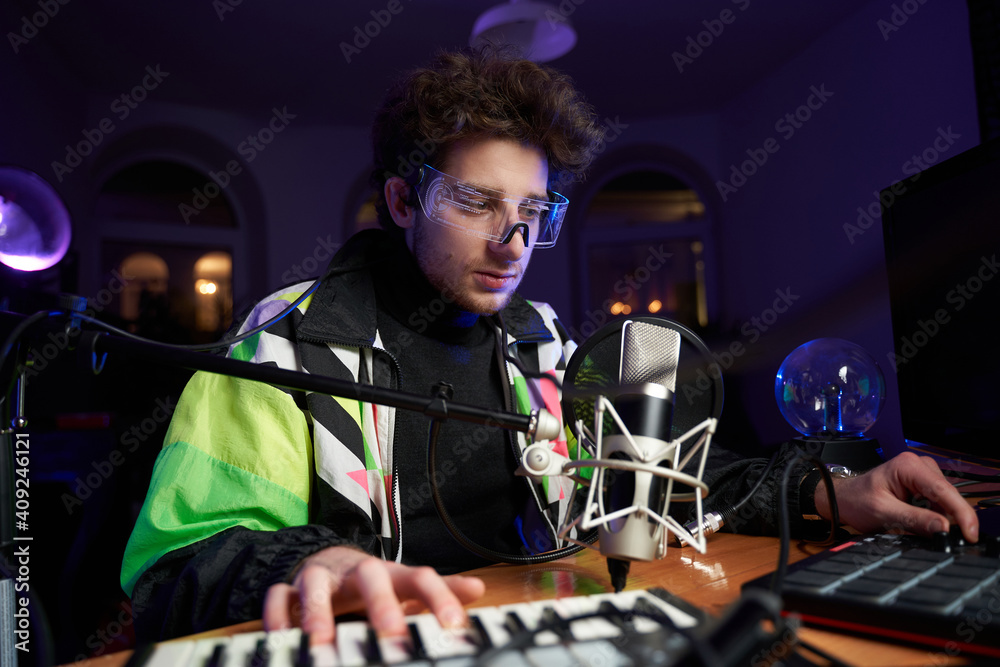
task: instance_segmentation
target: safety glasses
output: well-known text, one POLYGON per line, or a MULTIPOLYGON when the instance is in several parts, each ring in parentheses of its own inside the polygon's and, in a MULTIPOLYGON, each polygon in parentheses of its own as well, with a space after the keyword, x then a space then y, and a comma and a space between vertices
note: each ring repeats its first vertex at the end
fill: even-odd
POLYGON ((565 196, 554 192, 549 192, 549 200, 509 197, 507 193, 467 183, 424 164, 417 188, 418 198, 425 216, 432 222, 462 231, 469 235, 506 244, 510 242, 516 232, 520 232, 527 248, 547 248, 555 244, 569 202, 565 196))

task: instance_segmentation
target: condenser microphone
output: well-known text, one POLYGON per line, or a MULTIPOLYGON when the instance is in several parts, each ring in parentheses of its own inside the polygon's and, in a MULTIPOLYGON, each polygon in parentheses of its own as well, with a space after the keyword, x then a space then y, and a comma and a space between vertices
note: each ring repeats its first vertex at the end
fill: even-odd
POLYGON ((711 442, 722 408, 722 382, 718 374, 705 384, 715 361, 704 342, 683 325, 657 317, 641 317, 621 323, 610 323, 585 341, 568 361, 563 383, 562 411, 575 439, 572 458, 548 443, 535 443, 526 448, 517 473, 539 480, 554 476, 567 477, 577 483, 566 505, 581 511, 567 513, 557 533, 561 540, 597 550, 606 558, 615 590, 624 588, 631 560, 649 561, 665 557, 670 534, 705 554, 705 533, 691 531, 669 514, 671 502, 691 502, 698 526, 703 520, 702 499, 708 495, 708 486, 702 479, 711 442), (599 544, 579 539, 579 531, 596 531, 599 544), (673 412, 677 390, 686 397, 673 412), (576 495, 585 489, 586 498, 581 502, 576 495))
POLYGON ((624 324, 619 379, 620 387, 612 405, 630 435, 622 433, 605 436, 603 444, 604 458, 636 465, 634 469, 609 469, 604 471, 603 510, 606 516, 622 512, 620 516, 599 526, 600 552, 608 558, 649 561, 662 556, 658 552, 664 526, 646 512, 647 509, 663 516, 674 481, 654 474, 650 468, 663 466, 672 467, 675 462, 678 444, 671 437, 678 362, 681 344, 681 335, 675 330, 640 321, 629 321, 624 324))

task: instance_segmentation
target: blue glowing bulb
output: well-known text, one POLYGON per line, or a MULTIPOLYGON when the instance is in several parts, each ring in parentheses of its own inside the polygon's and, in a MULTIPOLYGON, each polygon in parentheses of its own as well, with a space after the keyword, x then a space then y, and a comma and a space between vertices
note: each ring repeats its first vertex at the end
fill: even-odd
POLYGON ((775 396, 782 415, 791 426, 807 437, 849 438, 860 437, 874 425, 885 402, 886 393, 884 376, 876 361, 865 349, 849 341, 836 338, 821 338, 809 342, 795 349, 782 363, 775 380, 775 396))

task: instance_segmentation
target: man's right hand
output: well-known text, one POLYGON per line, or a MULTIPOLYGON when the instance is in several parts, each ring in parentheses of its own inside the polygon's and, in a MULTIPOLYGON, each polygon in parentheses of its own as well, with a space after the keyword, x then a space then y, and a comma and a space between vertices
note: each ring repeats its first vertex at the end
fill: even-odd
POLYGON ((407 632, 404 616, 427 609, 435 615, 443 627, 460 627, 468 621, 463 606, 483 596, 485 584, 478 578, 455 575, 443 577, 430 567, 416 567, 385 561, 350 547, 335 546, 320 551, 303 560, 291 584, 278 584, 270 587, 266 595, 263 612, 264 628, 269 631, 298 625, 310 635, 313 644, 332 642, 335 634, 334 615, 366 610, 370 625, 381 635, 401 635, 407 632))

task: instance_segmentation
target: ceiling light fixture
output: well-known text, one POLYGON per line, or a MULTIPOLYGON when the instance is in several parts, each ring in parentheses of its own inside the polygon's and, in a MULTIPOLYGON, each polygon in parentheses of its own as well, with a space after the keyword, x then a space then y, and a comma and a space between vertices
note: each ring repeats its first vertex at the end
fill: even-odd
POLYGON ((552 4, 525 0, 512 0, 507 3, 490 8, 478 17, 474 24, 469 44, 475 47, 488 43, 513 45, 519 48, 524 57, 537 62, 551 61, 568 53, 576 44, 576 33, 565 14, 552 4))

